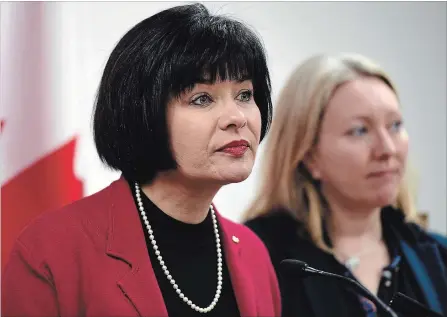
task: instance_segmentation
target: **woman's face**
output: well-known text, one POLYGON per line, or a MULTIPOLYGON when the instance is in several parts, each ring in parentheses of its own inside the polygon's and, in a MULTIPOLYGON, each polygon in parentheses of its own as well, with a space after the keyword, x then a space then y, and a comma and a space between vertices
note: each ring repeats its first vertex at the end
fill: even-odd
POLYGON ((199 83, 176 99, 172 99, 168 106, 168 126, 173 154, 178 166, 177 171, 187 178, 207 182, 213 182, 221 185, 244 181, 250 174, 253 167, 257 149, 260 141, 261 127, 261 117, 259 109, 253 98, 253 87, 250 80, 244 81, 218 81, 214 83, 199 83))
POLYGON ((364 77, 345 84, 338 88, 327 106, 326 112, 323 118, 318 143, 311 156, 309 167, 313 176, 321 181, 323 191, 327 196, 347 206, 365 208, 373 208, 386 206, 395 202, 405 168, 408 148, 408 135, 402 124, 402 115, 399 108, 399 103, 394 91, 380 79, 369 77, 364 77))

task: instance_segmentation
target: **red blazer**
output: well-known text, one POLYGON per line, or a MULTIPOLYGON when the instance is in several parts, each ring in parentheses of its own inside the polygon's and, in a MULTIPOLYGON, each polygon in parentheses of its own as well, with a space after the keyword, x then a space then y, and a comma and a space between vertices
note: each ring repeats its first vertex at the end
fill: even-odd
MULTIPOLYGON (((124 179, 120 178, 102 191, 78 201, 57 211, 45 213, 25 229, 17 240, 2 276, 2 316, 155 316, 168 316, 166 308, 148 255, 144 234, 128 184, 124 179)), ((280 295, 277 279, 265 246, 249 229, 242 225, 234 223, 218 215, 218 220, 223 232, 222 242, 231 279, 241 316, 280 316, 280 295)))

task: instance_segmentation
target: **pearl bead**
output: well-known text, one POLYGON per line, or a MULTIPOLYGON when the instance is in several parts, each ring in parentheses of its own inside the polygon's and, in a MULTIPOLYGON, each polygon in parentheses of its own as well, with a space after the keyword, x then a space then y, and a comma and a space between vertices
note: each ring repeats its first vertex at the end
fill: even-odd
POLYGON ((217 219, 212 205, 210 205, 211 218, 212 218, 216 244, 217 254, 217 286, 214 298, 210 305, 205 308, 200 307, 195 304, 187 297, 183 293, 170 273, 162 257, 153 233, 153 231, 150 225, 141 199, 139 183, 135 183, 135 192, 137 200, 138 208, 149 235, 150 242, 164 273, 176 292, 183 301, 193 309, 201 313, 206 313, 212 310, 216 306, 221 294, 222 286, 222 254, 217 219))

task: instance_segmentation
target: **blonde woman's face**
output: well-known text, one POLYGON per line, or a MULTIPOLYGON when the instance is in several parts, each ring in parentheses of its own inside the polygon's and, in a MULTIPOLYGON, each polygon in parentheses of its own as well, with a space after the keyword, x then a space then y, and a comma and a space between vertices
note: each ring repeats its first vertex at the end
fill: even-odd
POLYGON ((402 116, 397 98, 392 89, 379 79, 370 77, 364 77, 345 84, 338 88, 327 106, 323 119, 318 143, 311 157, 309 167, 314 177, 321 181, 324 193, 351 206, 374 208, 388 205, 394 203, 404 172, 408 149, 408 135, 402 124, 402 116))

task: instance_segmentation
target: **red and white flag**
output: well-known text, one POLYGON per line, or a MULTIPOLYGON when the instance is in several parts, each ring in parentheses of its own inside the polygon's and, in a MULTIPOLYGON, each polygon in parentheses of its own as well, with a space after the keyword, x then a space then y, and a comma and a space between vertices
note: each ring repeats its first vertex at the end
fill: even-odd
POLYGON ((82 197, 84 193, 83 184, 74 173, 74 159, 78 144, 77 119, 73 107, 66 106, 67 85, 62 83, 61 76, 70 68, 60 51, 68 48, 61 45, 55 16, 44 2, 7 2, 1 4, 0 17, 0 106, 1 189, 1 224, 2 270, 8 258, 14 241, 26 225, 41 213, 60 207, 82 197))

